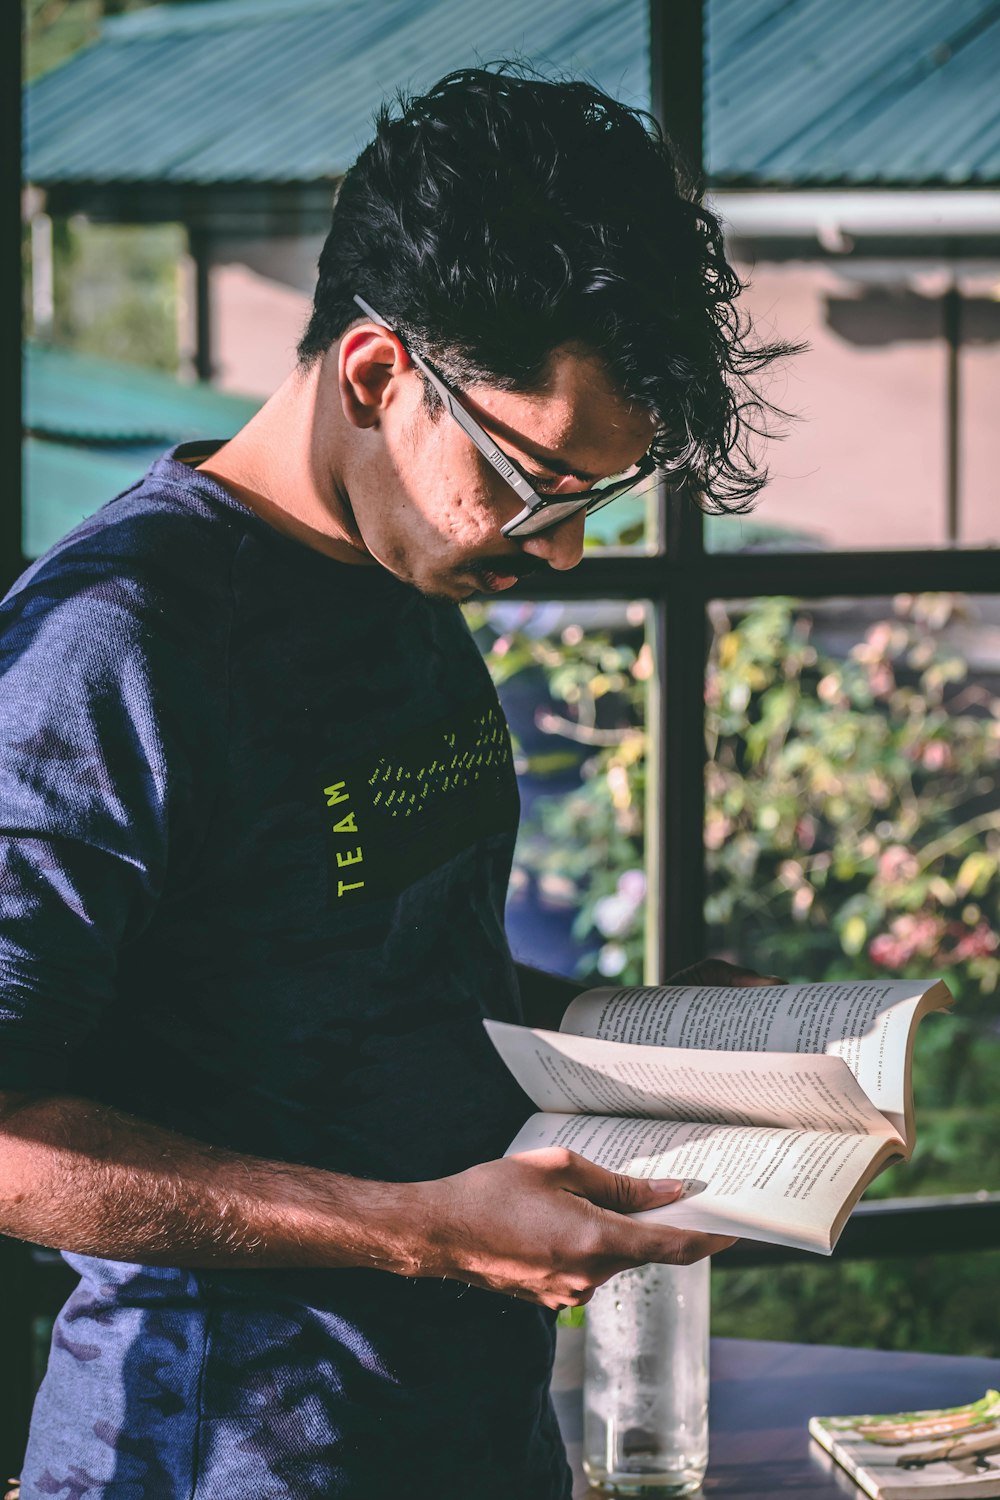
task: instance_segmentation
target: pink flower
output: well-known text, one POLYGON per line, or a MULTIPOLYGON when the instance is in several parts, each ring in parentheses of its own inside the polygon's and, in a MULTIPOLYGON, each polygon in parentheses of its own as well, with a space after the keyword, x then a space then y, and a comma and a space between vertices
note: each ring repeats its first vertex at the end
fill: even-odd
POLYGON ((953 757, 951 749, 945 742, 938 740, 932 740, 924 746, 921 756, 921 762, 925 769, 935 771, 950 769, 953 764, 953 757))
POLYGON ((877 866, 877 874, 879 879, 886 882, 905 881, 912 880, 918 872, 918 861, 910 850, 901 845, 890 845, 883 850, 878 859, 877 866))
POLYGON ((716 811, 711 811, 706 818, 704 834, 705 845, 708 849, 716 850, 722 847, 732 829, 732 822, 722 814, 716 811))
POLYGON ((807 852, 811 850, 815 843, 817 830, 815 820, 808 814, 801 817, 796 824, 795 833, 796 841, 803 850, 807 852))
POLYGON ((973 930, 965 933, 956 944, 948 958, 954 963, 961 963, 975 958, 988 956, 1000 946, 1000 935, 993 931, 986 922, 980 922, 973 930))
POLYGON ((943 921, 938 917, 926 914, 902 914, 892 921, 889 934, 880 934, 873 938, 868 949, 872 961, 884 967, 898 969, 903 967, 917 956, 926 958, 939 955, 939 949, 945 930, 943 921))
POLYGON ((882 967, 890 969, 898 969, 904 961, 903 952, 903 945, 888 934, 879 934, 870 941, 868 952, 872 961, 882 967))
POLYGON ((628 869, 618 878, 618 890, 621 895, 637 906, 646 898, 646 877, 642 869, 628 869))
POLYGON ((891 668, 883 661, 868 667, 868 681, 870 690, 875 697, 883 697, 888 695, 895 686, 895 679, 891 668))

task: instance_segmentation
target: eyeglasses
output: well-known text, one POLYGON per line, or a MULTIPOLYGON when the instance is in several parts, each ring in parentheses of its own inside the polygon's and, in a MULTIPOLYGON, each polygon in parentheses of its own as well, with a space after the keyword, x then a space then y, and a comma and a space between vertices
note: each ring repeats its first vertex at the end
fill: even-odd
MULTIPOLYGON (((568 496, 543 497, 537 493, 524 473, 498 446, 462 405, 458 394, 426 360, 408 348, 408 355, 432 385, 450 415, 462 428, 478 450, 518 496, 524 506, 520 513, 499 529, 506 538, 534 535, 582 511, 593 513, 655 471, 656 462, 648 453, 627 470, 595 482, 591 487, 568 496)), ((381 316, 357 294, 352 299, 371 320, 399 336, 381 316)))

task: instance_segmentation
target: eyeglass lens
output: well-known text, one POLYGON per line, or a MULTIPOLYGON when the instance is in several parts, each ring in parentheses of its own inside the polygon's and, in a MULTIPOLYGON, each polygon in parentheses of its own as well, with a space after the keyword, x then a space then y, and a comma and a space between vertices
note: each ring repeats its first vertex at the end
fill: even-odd
POLYGON ((632 488, 639 476, 624 481, 620 480, 607 484, 602 491, 591 490, 584 494, 548 504, 532 513, 504 534, 511 536, 528 536, 546 530, 580 511, 592 512, 601 508, 619 495, 632 488))

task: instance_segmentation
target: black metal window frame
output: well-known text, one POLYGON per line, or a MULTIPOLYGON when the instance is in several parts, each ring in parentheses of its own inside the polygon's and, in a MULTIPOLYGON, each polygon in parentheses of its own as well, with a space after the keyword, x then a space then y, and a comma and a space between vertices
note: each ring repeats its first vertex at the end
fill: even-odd
MULTIPOLYGON (((607 551, 586 556, 576 569, 520 582, 506 597, 542 600, 649 601, 656 688, 651 701, 649 778, 659 807, 654 849, 649 852, 651 907, 656 925, 649 948, 654 978, 661 979, 705 955, 705 719, 703 638, 708 606, 712 600, 785 596, 808 599, 945 591, 992 595, 1000 592, 1000 550, 958 548, 751 554, 706 553, 703 512, 689 499, 660 488, 656 555, 607 551)), ((996 1193, 918 1200, 883 1200, 859 1205, 838 1244, 838 1259, 862 1259, 1000 1248, 1000 1194, 996 1193)), ((668 131, 695 180, 701 178, 703 158, 704 0, 650 0, 651 109, 668 131)), ((807 1254, 744 1241, 727 1253, 726 1266, 770 1265, 806 1259, 807 1254)), ((945 498, 951 539, 956 535, 956 413, 951 412, 945 498)), ((950 328, 949 403, 956 397, 954 316, 950 328)))
MULTIPOLYGON (((935 590, 990 594, 1000 591, 1000 553, 988 549, 748 555, 706 554, 702 513, 693 504, 661 493, 662 551, 655 556, 606 553, 586 557, 572 573, 549 573, 543 588, 522 583, 507 597, 650 601, 656 674, 655 717, 650 725, 654 784, 660 788, 661 819, 654 853, 655 967, 662 976, 702 955, 704 947, 704 685, 702 652, 696 649, 709 600, 784 594, 800 598, 857 597, 935 590)), ((1000 1195, 864 1204, 856 1211, 838 1247, 838 1256, 855 1258, 1000 1248, 1000 1195)), ((10 439, 5 451, 17 454, 21 437, 21 342, 20 101, 16 60, 21 57, 21 6, 0 6, 0 56, 6 60, 9 87, 0 91, 6 147, 1 161, 3 227, 0 242, 7 271, 0 300, 5 368, 2 419, 10 439)), ((662 121, 669 96, 669 131, 696 176, 702 163, 703 70, 703 0, 650 0, 652 103, 662 121)), ((0 1241, 0 1267, 4 1281, 17 1281, 26 1317, 35 1300, 34 1288, 62 1271, 51 1255, 0 1241)), ((6 588, 23 569, 20 470, 14 468, 0 510, 0 583, 6 588)), ((727 1252, 728 1265, 763 1265, 798 1259, 797 1254, 747 1242, 727 1252)), ((15 1351, 9 1375, 18 1375, 25 1350, 15 1351)), ((29 1397, 18 1382, 13 1404, 21 1408, 29 1397)), ((18 1426, 12 1407, 2 1427, 18 1426)))

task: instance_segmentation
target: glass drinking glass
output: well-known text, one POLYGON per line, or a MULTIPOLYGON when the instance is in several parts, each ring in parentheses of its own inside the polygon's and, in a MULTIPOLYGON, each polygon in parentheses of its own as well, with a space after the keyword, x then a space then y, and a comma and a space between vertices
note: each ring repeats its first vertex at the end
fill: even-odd
POLYGON ((598 1289, 586 1310, 584 1402, 584 1469, 593 1487, 618 1496, 682 1495, 698 1489, 708 1464, 709 1259, 687 1266, 647 1265, 623 1272, 598 1289))

